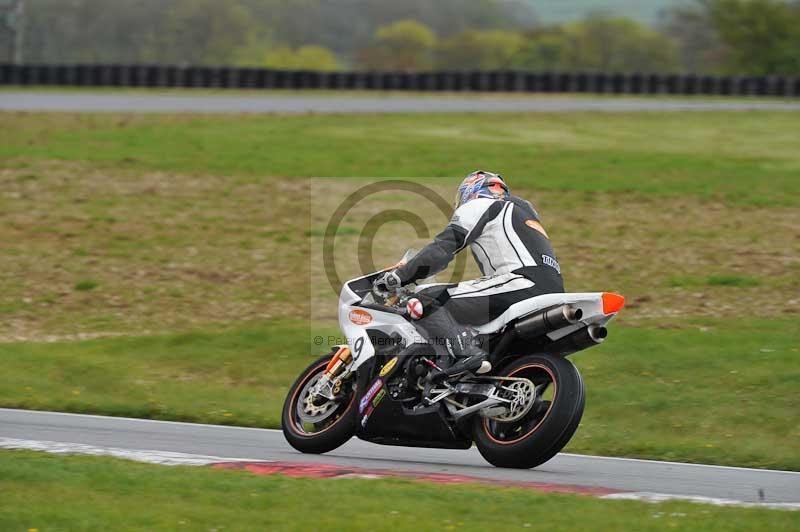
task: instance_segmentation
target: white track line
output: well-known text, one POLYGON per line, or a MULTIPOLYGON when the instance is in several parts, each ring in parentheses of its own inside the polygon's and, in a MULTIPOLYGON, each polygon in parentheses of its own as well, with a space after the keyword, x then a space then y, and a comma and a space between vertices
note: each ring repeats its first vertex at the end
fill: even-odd
POLYGON ((566 453, 559 453, 559 455, 580 458, 584 458, 617 461, 664 465, 686 466, 700 468, 708 468, 734 470, 742 471, 761 472, 780 473, 800 476, 800 471, 795 471, 768 469, 751 468, 745 467, 719 465, 711 464, 702 464, 685 462, 663 461, 632 458, 618 457, 613 457, 594 455, 589 455, 566 453))
MULTIPOLYGON (((272 429, 226 425, 216 425, 210 424, 136 418, 62 412, 0 408, 0 412, 4 411, 25 414, 29 413, 33 415, 39 414, 56 416, 94 418, 112 421, 119 420, 146 423, 166 424, 231 429, 231 430, 266 431, 275 433, 283 432, 279 429, 272 429)), ((753 468, 710 464, 702 464, 682 462, 651 460, 634 458, 616 457, 567 453, 559 453, 559 455, 580 458, 618 461, 660 465, 686 466, 700 468, 712 468, 744 471, 780 473, 800 476, 800 472, 783 470, 753 468)))
POLYGON ((729 506, 772 509, 789 510, 795 511, 800 510, 800 503, 778 503, 756 502, 748 502, 731 499, 717 498, 700 496, 678 495, 667 494, 648 492, 630 492, 626 493, 618 493, 602 496, 599 498, 615 500, 634 500, 655 503, 674 501, 681 501, 714 505, 717 506, 729 506))
MULTIPOLYGON (((0 437, 0 449, 40 451, 55 454, 106 456, 146 463, 173 466, 205 466, 223 462, 272 462, 268 460, 230 458, 184 453, 148 450, 133 450, 72 443, 4 438, 0 437)), ((709 497, 642 492, 622 492, 599 497, 611 500, 634 500, 653 503, 673 501, 682 501, 720 506, 728 506, 785 510, 800 510, 800 503, 760 503, 709 497)), ((359 475, 360 478, 381 478, 368 475, 359 475)))
POLYGON ((223 462, 270 462, 266 460, 248 460, 175 452, 148 450, 133 450, 73 443, 17 439, 0 437, 0 449, 27 450, 45 452, 55 454, 73 454, 99 456, 107 456, 140 462, 163 465, 203 466, 223 462))
POLYGON ((48 411, 30 410, 6 408, 0 408, 0 412, 9 412, 23 414, 40 415, 47 415, 69 417, 77 417, 107 420, 112 422, 116 420, 148 423, 165 424, 219 428, 240 430, 282 432, 278 429, 271 429, 252 427, 246 427, 230 425, 216 425, 212 424, 150 419, 144 418, 135 418, 119 416, 108 416, 92 414, 87 414, 64 412, 48 411))

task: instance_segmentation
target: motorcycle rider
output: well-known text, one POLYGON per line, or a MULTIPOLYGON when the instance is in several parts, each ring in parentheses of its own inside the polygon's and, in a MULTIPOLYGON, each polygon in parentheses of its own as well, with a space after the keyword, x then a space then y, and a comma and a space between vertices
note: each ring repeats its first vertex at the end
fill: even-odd
POLYGON ((374 282, 375 291, 387 293, 417 280, 429 277, 445 269, 459 251, 469 246, 484 277, 455 284, 435 284, 424 287, 415 295, 423 303, 423 316, 417 323, 431 343, 443 343, 456 362, 443 370, 433 372, 430 376, 433 381, 468 373, 485 373, 491 369, 486 352, 478 346, 470 325, 477 326, 494 320, 515 303, 546 293, 565 292, 560 268, 547 234, 540 222, 540 217, 530 202, 510 194, 508 186, 499 174, 483 171, 477 171, 467 175, 457 190, 454 214, 446 228, 429 244, 404 265, 386 272, 374 282))

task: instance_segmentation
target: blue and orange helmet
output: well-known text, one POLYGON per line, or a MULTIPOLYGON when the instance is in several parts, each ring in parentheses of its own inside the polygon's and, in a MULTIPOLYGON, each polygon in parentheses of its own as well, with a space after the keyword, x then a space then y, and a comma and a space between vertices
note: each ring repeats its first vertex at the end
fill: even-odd
POLYGON ((454 207, 457 209, 462 205, 473 199, 479 198, 506 199, 509 195, 509 189, 501 175, 484 171, 475 171, 467 176, 462 182, 457 190, 454 207))

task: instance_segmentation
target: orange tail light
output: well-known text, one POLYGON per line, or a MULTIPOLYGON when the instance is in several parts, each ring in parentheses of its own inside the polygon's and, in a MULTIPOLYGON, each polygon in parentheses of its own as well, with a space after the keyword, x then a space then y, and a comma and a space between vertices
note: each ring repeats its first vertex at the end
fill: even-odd
POLYGON ((607 315, 617 313, 624 307, 625 299, 622 295, 606 292, 602 294, 603 313, 607 315))

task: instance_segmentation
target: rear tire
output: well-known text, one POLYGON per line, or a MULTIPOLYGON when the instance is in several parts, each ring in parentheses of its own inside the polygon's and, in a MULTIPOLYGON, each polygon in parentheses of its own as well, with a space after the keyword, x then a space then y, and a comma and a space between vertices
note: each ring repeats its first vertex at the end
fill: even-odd
POLYGON ((477 416, 474 422, 474 439, 479 452, 490 463, 498 467, 527 469, 543 464, 557 454, 569 441, 579 425, 584 408, 585 396, 583 381, 576 367, 567 358, 551 355, 535 355, 518 358, 497 375, 529 378, 538 386, 548 381, 553 388, 552 400, 535 407, 521 420, 509 423, 504 423, 477 416))
POLYGON ((346 442, 355 434, 357 426, 356 391, 354 385, 346 392, 329 419, 325 421, 324 427, 314 425, 310 431, 306 428, 309 424, 299 418, 297 404, 302 398, 298 397, 311 379, 322 373, 333 356, 333 352, 316 360, 303 371, 290 388, 283 406, 282 417, 282 430, 287 441, 292 447, 303 453, 318 454, 328 452, 337 448, 346 442))

